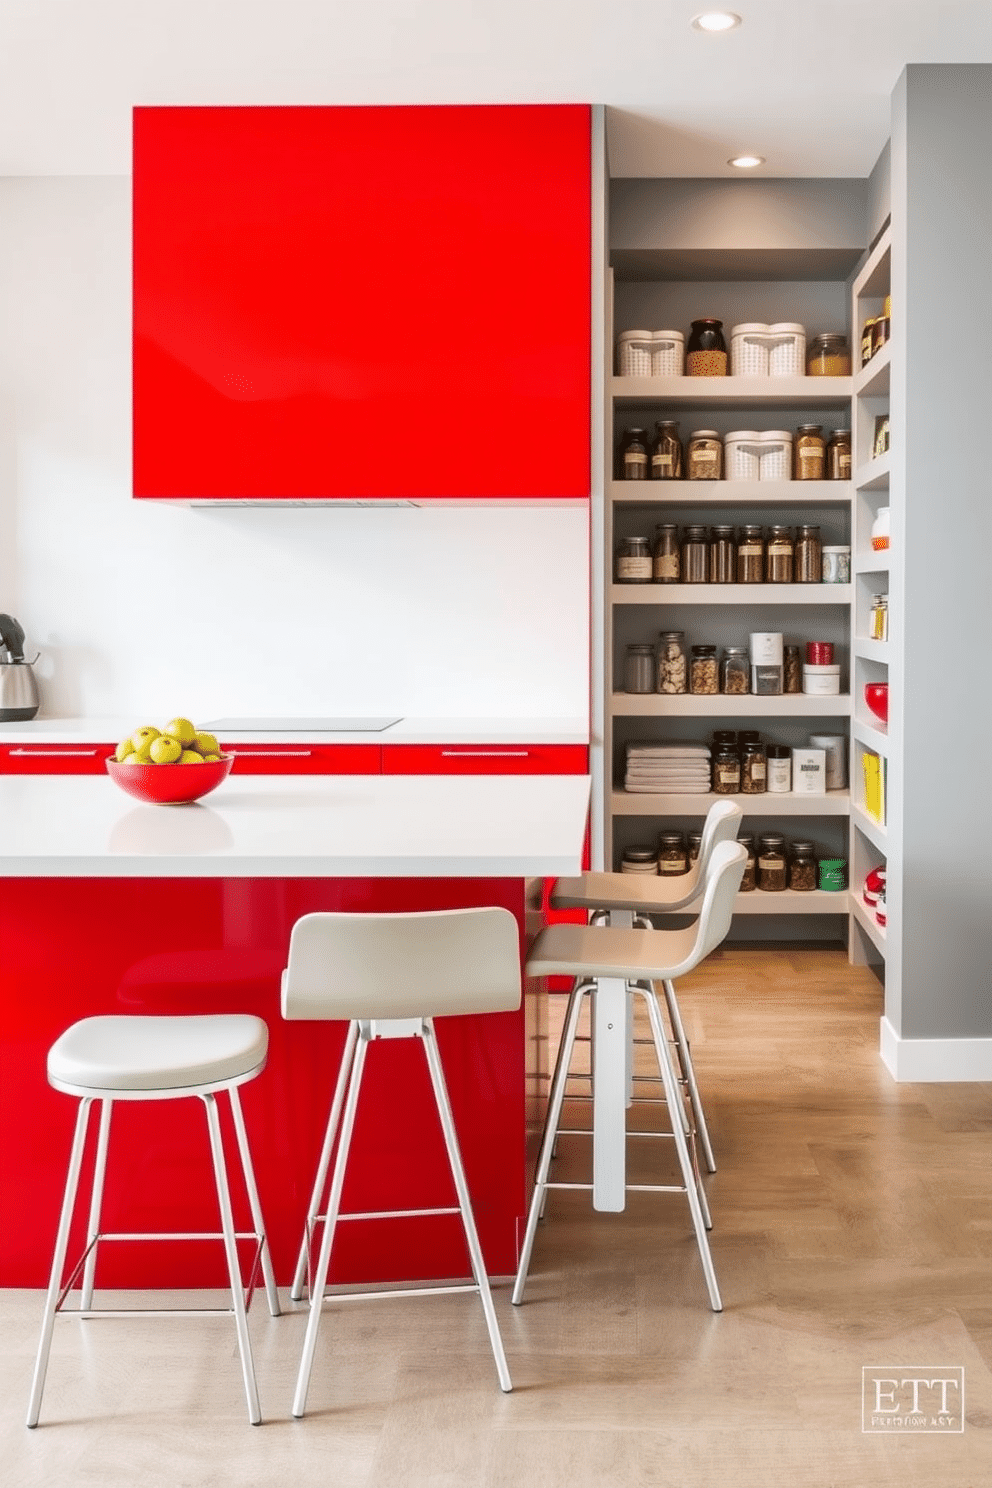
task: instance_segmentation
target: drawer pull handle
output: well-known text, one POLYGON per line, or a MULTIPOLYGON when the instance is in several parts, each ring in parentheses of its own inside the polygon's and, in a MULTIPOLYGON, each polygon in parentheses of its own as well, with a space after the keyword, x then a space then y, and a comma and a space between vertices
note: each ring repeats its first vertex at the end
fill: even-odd
POLYGON ((296 757, 309 758, 314 751, 308 749, 298 750, 259 750, 222 747, 223 752, 232 754, 238 757, 255 757, 277 759, 298 758, 296 757))
POLYGON ((462 750, 448 749, 441 749, 441 757, 497 757, 501 758, 510 757, 517 757, 528 758, 529 750, 478 750, 466 749, 462 750))
POLYGON ((96 749, 33 749, 20 747, 9 750, 10 756, 35 757, 52 757, 61 758, 74 756, 89 757, 95 756, 100 752, 96 749))

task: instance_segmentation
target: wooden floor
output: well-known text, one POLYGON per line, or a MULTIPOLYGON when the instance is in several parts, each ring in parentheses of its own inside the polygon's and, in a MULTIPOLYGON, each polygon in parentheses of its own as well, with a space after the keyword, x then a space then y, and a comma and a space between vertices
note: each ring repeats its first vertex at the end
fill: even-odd
MULTIPOLYGON (((23 1428, 41 1299, 40 1292, 0 1292, 0 1483, 5 1488, 205 1488, 209 1485, 331 1484, 340 1488, 724 1488, 987 1488, 992 1479, 992 1085, 894 1085, 877 1057, 880 990, 871 972, 849 967, 842 951, 790 949, 719 952, 679 987, 720 1169, 706 1182, 714 1221, 711 1243, 726 1310, 710 1312, 682 1197, 633 1195, 623 1215, 594 1215, 585 1194, 553 1195, 538 1240, 525 1304, 512 1309, 507 1285, 495 1295, 515 1389, 505 1397, 497 1387, 478 1303, 468 1296, 331 1305, 323 1324, 307 1418, 295 1422, 288 1413, 305 1320, 300 1313, 272 1320, 257 1296, 251 1322, 265 1424, 248 1426, 230 1320, 58 1323, 40 1428, 23 1428), (862 1432, 862 1369, 882 1366, 897 1372, 964 1368, 965 1419, 962 1433, 862 1432)), ((578 1138, 562 1141, 558 1169, 581 1177, 578 1138)), ((650 1163, 665 1165, 669 1144, 641 1142, 650 1163)))

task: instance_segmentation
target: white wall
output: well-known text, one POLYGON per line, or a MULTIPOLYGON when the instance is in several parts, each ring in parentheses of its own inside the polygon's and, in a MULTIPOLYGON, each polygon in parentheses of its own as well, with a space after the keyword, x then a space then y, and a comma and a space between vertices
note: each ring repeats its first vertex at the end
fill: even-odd
POLYGON ((18 616, 42 658, 43 715, 394 712, 409 715, 585 716, 588 708, 588 517, 583 509, 195 509, 133 502, 130 495, 130 179, 123 177, 5 179, 0 182, 0 609, 18 616))

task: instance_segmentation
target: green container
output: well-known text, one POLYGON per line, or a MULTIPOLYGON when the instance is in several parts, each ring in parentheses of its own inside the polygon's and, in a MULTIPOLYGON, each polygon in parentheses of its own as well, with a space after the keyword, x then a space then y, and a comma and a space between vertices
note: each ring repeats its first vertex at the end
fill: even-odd
POLYGON ((847 888, 846 860, 841 858, 819 860, 819 889, 826 891, 841 891, 847 888))

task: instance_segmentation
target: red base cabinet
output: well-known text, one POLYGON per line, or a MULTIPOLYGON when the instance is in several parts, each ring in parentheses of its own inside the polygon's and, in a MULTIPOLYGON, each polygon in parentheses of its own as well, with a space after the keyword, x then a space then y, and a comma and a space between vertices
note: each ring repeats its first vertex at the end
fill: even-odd
POLYGON ((160 499, 440 499, 587 498, 590 490, 591 110, 588 105, 368 107, 142 107, 134 110, 133 294, 134 496, 160 499))

